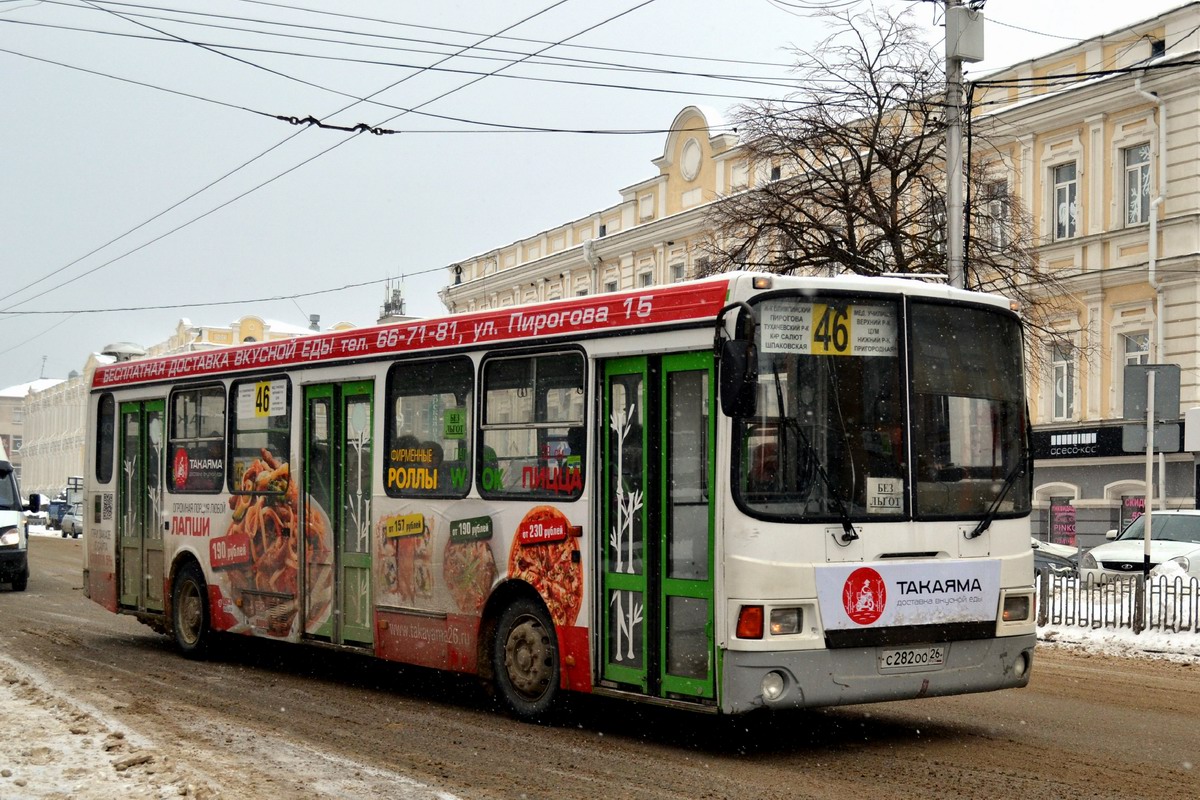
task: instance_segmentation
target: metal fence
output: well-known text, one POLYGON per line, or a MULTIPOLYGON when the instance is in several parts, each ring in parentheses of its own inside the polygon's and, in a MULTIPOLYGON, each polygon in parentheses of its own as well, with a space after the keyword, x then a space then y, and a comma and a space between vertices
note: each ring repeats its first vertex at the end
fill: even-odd
POLYGON ((1141 575, 1130 575, 1104 582, 1083 581, 1075 576, 1043 574, 1038 576, 1037 607, 1037 624, 1094 629, 1131 629, 1135 634, 1147 630, 1167 632, 1187 632, 1200 633, 1200 581, 1194 578, 1152 576, 1148 581, 1141 575))

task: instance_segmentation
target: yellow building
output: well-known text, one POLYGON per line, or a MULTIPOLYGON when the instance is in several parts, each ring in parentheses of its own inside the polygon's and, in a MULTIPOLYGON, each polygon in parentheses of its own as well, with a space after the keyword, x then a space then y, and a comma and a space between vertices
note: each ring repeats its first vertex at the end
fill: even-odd
MULTIPOLYGON (((1140 510, 1145 498, 1145 455, 1125 451, 1125 365, 1179 364, 1181 409, 1200 406, 1200 70, 1195 64, 1200 43, 1200 3, 1190 3, 1167 13, 989 75, 975 90, 974 134, 987 142, 983 161, 996 179, 1006 181, 1030 213, 1042 262, 1064 281, 1069 293, 1052 320, 1058 342, 1034 342, 1028 383, 1035 448, 1035 506, 1042 511, 1041 531, 1089 547, 1140 510)), ((1169 452, 1161 460, 1156 492, 1168 507, 1193 507, 1196 495, 1194 455, 1182 450, 1182 424, 1159 433, 1169 452)))
POLYGON ((457 313, 609 291, 676 282, 695 275, 703 266, 701 245, 706 235, 706 205, 721 195, 747 187, 750 177, 744 156, 739 156, 736 134, 720 132, 720 117, 713 111, 689 105, 676 116, 667 135, 662 155, 652 161, 658 175, 620 190, 621 202, 491 251, 467 258, 450 267, 450 284, 439 295, 449 311, 457 313))
MULTIPOLYGON (((995 187, 1009 189, 1031 214, 1042 262, 1066 283, 1068 294, 1051 324, 1060 335, 1058 346, 1032 340, 1028 386, 1037 460, 1035 474, 1038 533, 1092 546, 1141 506, 1144 495, 1144 457, 1123 451, 1125 364, 1172 363, 1181 365, 1181 407, 1200 406, 1200 70, 1191 64, 1200 48, 1200 2, 1191 4, 989 75, 973 92, 973 162, 984 164, 995 187)), ((750 165, 734 133, 724 132, 719 114, 687 106, 674 119, 651 178, 621 190, 617 204, 453 264, 441 299, 453 313, 679 281, 703 270, 708 205, 720 197, 789 174, 796 165, 750 165)), ((1166 501, 1173 507, 1194 504, 1195 469, 1180 437, 1161 469, 1166 501)), ((1009 212, 1006 202, 976 197, 971 204, 995 204, 986 211, 995 217, 1009 212)))

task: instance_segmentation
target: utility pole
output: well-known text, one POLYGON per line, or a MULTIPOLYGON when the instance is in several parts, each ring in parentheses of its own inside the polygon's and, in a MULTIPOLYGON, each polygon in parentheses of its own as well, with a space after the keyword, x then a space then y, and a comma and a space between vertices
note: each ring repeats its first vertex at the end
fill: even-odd
POLYGON ((946 8, 945 64, 946 82, 945 92, 946 136, 946 234, 948 273, 948 281, 951 286, 963 288, 965 284, 964 259, 964 202, 962 136, 962 79, 964 62, 976 62, 983 59, 983 13, 963 7, 962 0, 945 0, 946 8))

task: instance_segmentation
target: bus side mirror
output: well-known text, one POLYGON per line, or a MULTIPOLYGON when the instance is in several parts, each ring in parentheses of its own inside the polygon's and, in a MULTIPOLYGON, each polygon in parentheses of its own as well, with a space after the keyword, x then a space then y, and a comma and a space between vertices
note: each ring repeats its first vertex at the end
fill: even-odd
POLYGON ((755 413, 758 380, 757 367, 758 362, 756 348, 752 342, 743 340, 727 340, 722 343, 720 369, 720 395, 722 411, 729 417, 741 417, 750 416, 755 413))

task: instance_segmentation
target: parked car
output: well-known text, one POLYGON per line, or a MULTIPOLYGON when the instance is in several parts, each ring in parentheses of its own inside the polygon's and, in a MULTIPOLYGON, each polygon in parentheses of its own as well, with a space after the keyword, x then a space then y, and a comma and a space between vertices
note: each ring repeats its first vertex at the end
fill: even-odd
POLYGON ((63 516, 60 525, 63 539, 69 535, 77 539, 82 534, 83 526, 83 515, 81 503, 76 503, 71 505, 68 511, 63 516))
MULTIPOLYGON (((1190 577, 1200 578, 1200 509, 1153 511, 1151 526, 1150 569, 1167 562, 1174 562, 1190 577)), ((1081 578, 1098 582, 1107 581, 1119 576, 1142 573, 1144 557, 1145 515, 1139 517, 1119 533, 1115 530, 1108 531, 1107 536, 1111 541, 1093 548, 1083 555, 1080 565, 1081 578)))
POLYGON ((1079 574, 1077 566, 1073 561, 1066 557, 1041 548, 1034 548, 1034 569, 1036 575, 1048 575, 1066 577, 1073 577, 1079 574))
POLYGON ((1077 564, 1080 555, 1077 547, 1049 542, 1037 539, 1036 537, 1031 537, 1031 545, 1035 551, 1039 550, 1063 557, 1077 564))

